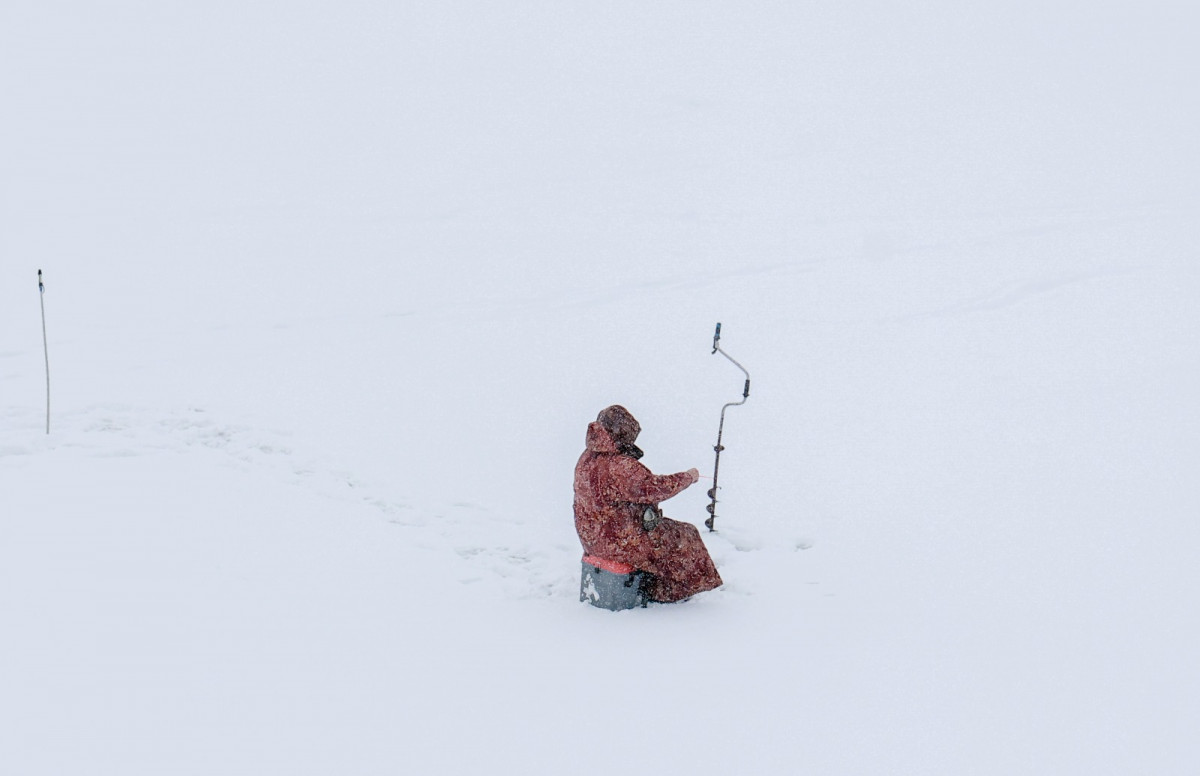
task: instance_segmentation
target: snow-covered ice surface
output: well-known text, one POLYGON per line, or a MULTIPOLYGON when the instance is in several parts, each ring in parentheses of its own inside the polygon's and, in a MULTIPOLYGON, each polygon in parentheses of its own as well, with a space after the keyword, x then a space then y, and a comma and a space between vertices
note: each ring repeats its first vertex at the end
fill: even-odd
MULTIPOLYGON (((3 774, 313 774, 638 772, 872 774, 1190 774, 1200 769, 1200 571, 1200 411, 1200 291, 1195 12, 1183 4, 947 4, 655 3, 13 3, 0 12, 0 759, 3 774), (742 376, 708 347, 718 319, 726 349, 754 375, 751 400, 727 414, 718 533, 704 534, 727 585, 683 604, 613 614, 580 604, 570 478, 588 420, 616 401, 638 415, 651 468, 709 472, 720 404, 739 398, 742 376), (47 436, 37 269, 45 270, 53 414, 47 436)), ((701 524, 706 497, 698 486, 665 504, 668 515, 701 524)))

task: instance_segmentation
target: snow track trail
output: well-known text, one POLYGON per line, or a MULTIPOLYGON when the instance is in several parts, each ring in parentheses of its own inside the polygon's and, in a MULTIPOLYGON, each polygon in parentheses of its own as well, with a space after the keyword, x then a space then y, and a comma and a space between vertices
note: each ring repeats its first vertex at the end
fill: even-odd
MULTIPOLYGON (((250 478, 268 480, 294 488, 303 498, 326 504, 322 509, 334 521, 343 512, 362 515, 362 508, 403 532, 403 543, 440 557, 453 555, 464 562, 456 574, 457 582, 501 591, 514 598, 564 596, 571 592, 575 548, 562 544, 547 545, 541 537, 527 534, 521 522, 470 502, 416 507, 381 485, 366 482, 318 456, 298 454, 293 435, 222 422, 201 408, 164 411, 118 405, 100 406, 62 416, 62 428, 52 440, 25 447, 0 448, 0 458, 15 456, 11 463, 30 465, 29 456, 61 456, 126 459, 161 456, 179 457, 232 469, 250 478)), ((34 415, 11 413, 18 424, 39 421, 34 415)))

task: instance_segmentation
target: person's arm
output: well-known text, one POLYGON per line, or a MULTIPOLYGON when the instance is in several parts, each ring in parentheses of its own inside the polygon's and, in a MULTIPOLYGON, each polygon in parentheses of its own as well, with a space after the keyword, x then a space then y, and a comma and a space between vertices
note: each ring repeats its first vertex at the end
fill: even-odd
POLYGON ((617 478, 618 486, 618 496, 621 500, 633 503, 656 504, 677 494, 698 480, 698 473, 696 469, 669 475, 655 475, 645 466, 632 458, 620 457, 617 462, 619 469, 617 478))

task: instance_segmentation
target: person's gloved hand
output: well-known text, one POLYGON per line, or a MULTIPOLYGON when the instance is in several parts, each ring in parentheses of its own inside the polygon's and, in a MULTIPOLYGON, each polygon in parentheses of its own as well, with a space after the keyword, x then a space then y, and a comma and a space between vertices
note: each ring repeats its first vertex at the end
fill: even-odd
POLYGON ((690 482, 693 484, 699 481, 699 476, 698 469, 692 468, 686 472, 690 477, 690 482))

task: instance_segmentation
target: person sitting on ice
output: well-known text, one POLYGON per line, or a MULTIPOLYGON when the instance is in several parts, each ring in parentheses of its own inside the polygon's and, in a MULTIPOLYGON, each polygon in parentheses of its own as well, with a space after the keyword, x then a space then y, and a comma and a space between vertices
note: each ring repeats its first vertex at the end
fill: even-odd
POLYGON ((641 430, 638 421, 621 405, 606 407, 587 428, 586 448, 576 464, 574 479, 574 521, 585 554, 631 565, 649 575, 643 591, 650 601, 675 602, 718 587, 723 583, 695 525, 663 517, 658 505, 698 481, 698 469, 667 475, 655 475, 639 461, 643 453, 634 443, 641 430))

